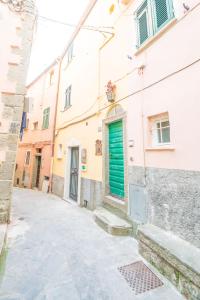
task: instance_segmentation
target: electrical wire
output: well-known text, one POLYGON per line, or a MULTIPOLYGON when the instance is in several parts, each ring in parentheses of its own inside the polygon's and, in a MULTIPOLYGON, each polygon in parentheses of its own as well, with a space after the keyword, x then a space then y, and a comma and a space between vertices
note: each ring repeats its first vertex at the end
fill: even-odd
MULTIPOLYGON (((167 75, 160 79, 141 89, 139 89, 116 101, 115 100, 115 104, 119 103, 137 94, 150 88, 175 75, 179 73, 200 62, 200 58, 198 58, 198 59, 187 65, 167 75)), ((64 129, 75 124, 80 123, 98 114, 96 113, 94 113, 82 119, 72 123, 69 123, 57 129, 59 131, 64 129)), ((99 109, 98 113, 99 113, 112 106, 114 104, 108 104, 108 105, 100 109, 99 109)), ((68 121, 69 122, 73 121, 72 120, 68 121)), ((84 115, 85 113, 81 114, 84 115)), ((80 114, 79 118, 81 116, 80 114)))

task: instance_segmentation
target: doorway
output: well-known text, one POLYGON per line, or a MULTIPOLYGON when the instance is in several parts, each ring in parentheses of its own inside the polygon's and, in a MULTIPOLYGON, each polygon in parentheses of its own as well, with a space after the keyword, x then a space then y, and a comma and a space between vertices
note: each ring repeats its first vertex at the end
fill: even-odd
POLYGON ((77 147, 72 147, 71 150, 71 156, 70 173, 70 190, 69 194, 70 198, 77 202, 78 198, 78 187, 79 169, 79 148, 77 147))
POLYGON ((35 187, 38 188, 39 188, 40 182, 40 178, 41 164, 41 156, 36 156, 36 182, 35 187))
POLYGON ((125 194, 124 183, 124 151, 123 124, 122 120, 118 120, 118 121, 111 123, 108 125, 109 133, 109 183, 110 195, 120 199, 124 199, 125 194))

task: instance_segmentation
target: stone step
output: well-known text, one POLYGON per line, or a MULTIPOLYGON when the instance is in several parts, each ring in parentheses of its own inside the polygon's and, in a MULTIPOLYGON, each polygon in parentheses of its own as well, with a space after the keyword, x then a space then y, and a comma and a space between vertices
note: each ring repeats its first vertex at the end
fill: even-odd
POLYGON ((94 216, 95 222, 107 232, 113 235, 117 235, 122 236, 131 235, 132 233, 132 226, 130 223, 123 219, 117 216, 106 209, 102 207, 101 208, 97 208, 94 212, 94 216))

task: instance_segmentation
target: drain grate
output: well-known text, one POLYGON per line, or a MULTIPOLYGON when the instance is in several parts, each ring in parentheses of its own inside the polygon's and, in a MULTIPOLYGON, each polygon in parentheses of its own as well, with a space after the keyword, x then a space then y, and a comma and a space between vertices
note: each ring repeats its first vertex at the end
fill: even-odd
POLYGON ((162 281, 141 261, 140 261, 118 268, 120 272, 134 292, 135 292, 135 295, 141 294, 151 290, 159 287, 163 285, 162 281))

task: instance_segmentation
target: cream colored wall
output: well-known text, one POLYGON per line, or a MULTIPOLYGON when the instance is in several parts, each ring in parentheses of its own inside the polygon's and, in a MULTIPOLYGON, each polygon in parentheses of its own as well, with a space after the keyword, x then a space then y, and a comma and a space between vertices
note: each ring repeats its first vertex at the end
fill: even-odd
MULTIPOLYGON (((110 64, 112 60, 113 53, 108 52, 104 53, 104 47, 100 52, 99 48, 111 38, 112 34, 103 34, 95 31, 81 30, 76 38, 74 42, 74 57, 68 66, 66 63, 67 55, 64 59, 62 64, 61 81, 60 87, 56 129, 57 134, 55 146, 55 153, 53 171, 54 174, 64 177, 65 176, 67 156, 67 145, 71 138, 74 138, 80 142, 81 148, 87 148, 87 172, 82 172, 81 176, 87 178, 102 181, 102 156, 95 156, 95 141, 98 139, 102 140, 102 132, 99 132, 98 127, 102 128, 102 120, 105 118, 110 106, 105 95, 106 85, 109 80, 114 80, 122 72, 115 73, 115 68, 107 77, 107 72, 111 70, 113 64, 118 68, 114 61, 110 64), (72 106, 63 113, 64 96, 65 90, 70 85, 72 85, 72 106), (63 144, 63 157, 61 160, 56 158, 59 144, 63 144), (72 124, 77 121, 90 117, 84 121, 77 124, 72 124), (96 112, 96 116, 89 117, 96 112), (99 54, 100 56, 100 67, 99 64, 99 54)), ((112 26, 119 12, 116 0, 116 14, 109 16, 109 8, 113 1, 108 1, 106 4, 99 1, 86 21, 85 25, 102 26, 112 26)), ((118 90, 117 97, 121 97, 126 89, 126 85, 118 90)), ((127 62, 126 57, 121 65, 126 64, 123 69, 127 71, 127 62)), ((104 28, 105 31, 113 32, 111 29, 104 28)), ((115 43, 112 44, 114 48, 118 45, 115 43)))

